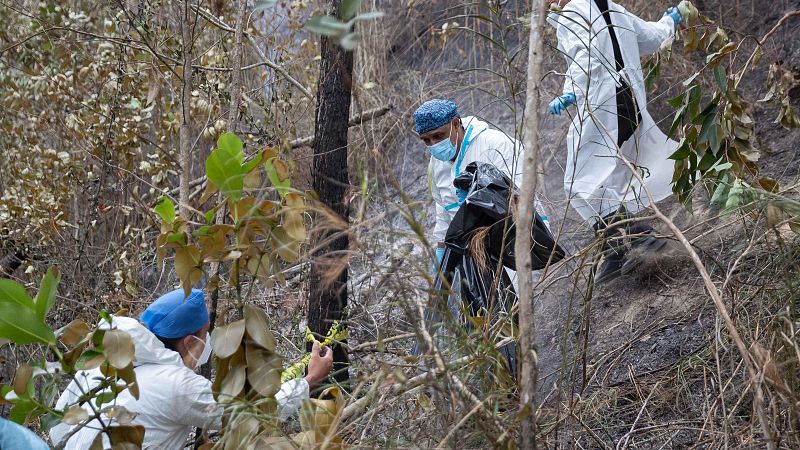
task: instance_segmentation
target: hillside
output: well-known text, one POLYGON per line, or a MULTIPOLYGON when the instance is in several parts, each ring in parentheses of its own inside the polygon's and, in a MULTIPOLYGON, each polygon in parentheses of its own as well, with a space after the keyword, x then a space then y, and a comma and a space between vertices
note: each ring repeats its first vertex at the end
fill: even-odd
MULTIPOLYGON (((244 330, 226 358, 216 358, 200 372, 206 377, 242 375, 227 414, 249 411, 210 438, 225 448, 243 447, 278 448, 252 437, 260 430, 276 439, 311 429, 316 449, 327 439, 361 448, 510 448, 519 434, 518 387, 494 345, 519 333, 508 314, 484 318, 447 317, 427 352, 416 354, 425 307, 432 305, 430 240, 435 214, 427 172, 429 155, 414 131, 413 110, 430 97, 456 100, 463 115, 475 115, 518 140, 524 128, 530 0, 317 2, 210 2, 210 12, 195 11, 194 80, 184 92, 180 5, 132 1, 100 6, 80 1, 62 10, 51 2, 1 6, 0 87, 8 114, 0 119, 0 276, 21 284, 33 297, 49 267, 59 268, 60 284, 41 320, 54 332, 78 319, 91 328, 108 312, 137 318, 155 298, 187 282, 220 299, 210 322, 221 329, 258 309, 275 336, 263 350, 272 365, 287 366, 306 355, 310 295, 345 273, 337 294, 345 291, 348 334, 337 350, 348 354, 350 384, 335 407, 335 426, 309 425, 308 416, 272 427, 274 413, 243 358, 257 339, 244 330), (328 192, 311 192, 319 170, 314 115, 324 49, 306 23, 329 5, 351 4, 385 14, 357 21, 353 77, 339 84, 352 94, 351 118, 377 110, 376 115, 344 126, 346 159, 337 170, 349 174, 340 213, 319 202, 328 192), (242 203, 227 200, 208 168, 230 116, 238 119, 239 157, 252 161, 265 155, 283 163, 256 164, 257 181, 240 173, 242 203), (241 104, 230 115, 232 48, 243 47, 241 104), (179 252, 185 243, 205 253, 213 223, 230 225, 212 258, 179 252), (254 206, 269 219, 239 229, 241 208, 254 206), (347 237, 347 247, 328 259, 318 253, 330 240, 347 237), (248 23, 244 46, 236 43, 233 30, 237 17, 248 23), (191 160, 183 160, 181 132, 192 138, 191 160), (186 174, 191 182, 188 205, 179 204, 186 174), (164 198, 175 200, 172 211, 163 212, 164 198), (244 4, 249 20, 236 12, 244 4)), ((698 10, 740 47, 724 59, 723 66, 743 75, 735 89, 748 105, 758 159, 742 176, 748 183, 739 203, 711 204, 712 191, 697 183, 690 208, 673 197, 657 204, 668 221, 649 221, 669 244, 656 254, 636 254, 636 270, 600 287, 590 282, 598 241, 567 202, 563 187, 568 118, 546 114, 548 101, 560 94, 564 64, 551 28, 544 35, 539 196, 568 258, 549 269, 535 288, 539 448, 706 448, 711 449, 800 448, 800 247, 797 222, 800 193, 800 131, 775 122, 781 111, 800 108, 800 16, 800 0, 695 0, 698 10), (771 90, 770 70, 784 74, 786 100, 761 101, 771 90), (674 223, 698 257, 696 262, 670 226, 674 223), (751 65, 747 60, 762 37, 763 56, 751 65), (717 288, 723 312, 708 293, 708 282, 717 288), (773 193, 758 182, 763 178, 775 183, 773 193)), ((677 110, 667 102, 697 84, 706 104, 719 83, 703 51, 685 52, 686 29, 669 54, 661 51, 660 72, 648 94, 648 109, 665 133, 677 110)), ((0 340, 0 383, 8 394, 22 365, 63 358, 70 346, 62 339, 56 344, 16 345, 0 340)), ((49 365, 50 373, 25 385, 44 405, 70 380, 49 365)), ((653 21, 672 3, 665 1, 621 0, 621 5, 653 21)), ((26 425, 42 436, 52 417, 30 416, 26 425)), ((14 418, 9 401, 0 401, 0 416, 14 418)), ((275 375, 262 363, 262 381, 275 375)), ((94 347, 84 342, 77 355, 94 347)))

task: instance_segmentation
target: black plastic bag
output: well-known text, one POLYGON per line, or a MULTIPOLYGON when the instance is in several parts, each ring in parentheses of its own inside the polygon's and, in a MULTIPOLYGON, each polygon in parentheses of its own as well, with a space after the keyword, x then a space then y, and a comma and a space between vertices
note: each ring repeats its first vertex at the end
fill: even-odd
MULTIPOLYGON (((517 196, 519 191, 507 175, 491 164, 471 162, 466 168, 454 181, 454 187, 468 191, 466 198, 451 222, 445 238, 445 243, 461 249, 466 249, 475 232, 482 228, 490 227, 484 245, 488 252, 488 256, 496 260, 501 260, 505 267, 516 270, 514 243, 516 231, 509 205, 510 195, 517 196)), ((554 263, 564 258, 564 252, 554 239, 541 216, 536 212, 532 235, 533 245, 531 251, 533 271, 542 269, 549 263, 554 263)))
MULTIPOLYGON (((514 247, 515 229, 509 203, 511 196, 518 196, 518 191, 508 176, 491 164, 473 162, 468 165, 465 171, 454 180, 454 186, 467 192, 466 199, 450 224, 445 239, 446 248, 440 275, 437 279, 435 290, 442 290, 444 283, 458 282, 462 299, 473 316, 481 315, 488 311, 503 307, 510 313, 510 304, 505 300, 507 293, 517 297, 510 279, 502 265, 516 271, 514 247), (476 248, 470 249, 471 242, 477 231, 489 228, 482 246, 486 254, 476 255, 476 248), (483 259, 482 263, 477 262, 476 257, 483 259), (501 275, 499 280, 494 279, 497 274, 501 275)), ((540 215, 536 213, 532 236, 534 244, 531 253, 533 270, 543 269, 549 262, 554 263, 564 258, 564 252, 557 244, 540 215)), ((510 373, 515 374, 517 370, 516 344, 510 343, 500 349, 507 362, 510 373)))

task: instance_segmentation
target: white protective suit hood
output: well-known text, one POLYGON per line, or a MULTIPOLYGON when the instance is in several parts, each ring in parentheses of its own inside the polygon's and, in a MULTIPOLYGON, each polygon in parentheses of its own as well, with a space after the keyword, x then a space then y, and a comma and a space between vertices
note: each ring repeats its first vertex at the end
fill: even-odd
POLYGON ((621 154, 634 166, 652 195, 654 202, 670 196, 674 162, 668 159, 679 145, 662 133, 646 109, 647 99, 640 57, 653 54, 674 34, 675 26, 673 19, 667 15, 656 22, 648 22, 628 12, 619 4, 608 1, 610 15, 625 67, 617 74, 611 37, 604 18, 593 0, 573 0, 560 12, 548 14, 548 22, 557 29, 558 47, 568 65, 563 91, 575 93, 577 101, 577 113, 573 115, 567 138, 568 153, 564 181, 564 188, 574 209, 590 223, 617 210, 622 205, 632 214, 650 205, 650 201, 642 185, 622 159, 621 154), (617 148, 618 129, 616 91, 620 76, 631 86, 642 119, 632 137, 617 148))

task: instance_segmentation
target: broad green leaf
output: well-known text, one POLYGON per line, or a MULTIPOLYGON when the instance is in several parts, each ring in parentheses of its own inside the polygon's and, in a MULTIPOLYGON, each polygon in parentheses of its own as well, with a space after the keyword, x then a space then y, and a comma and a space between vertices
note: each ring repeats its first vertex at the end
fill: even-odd
POLYGON ((684 159, 688 157, 690 153, 690 146, 684 141, 673 154, 668 157, 668 159, 679 161, 684 159))
POLYGON ((106 330, 103 340, 103 346, 105 355, 111 366, 117 369, 123 369, 130 365, 134 360, 135 351, 133 342, 130 335, 124 331, 116 329, 106 330))
POLYGON ((30 344, 37 343, 53 345, 56 343, 55 336, 52 330, 40 319, 35 314, 31 309, 16 303, 0 302, 0 338, 6 338, 17 344, 30 344))
POLYGON ((253 345, 246 345, 247 375, 247 380, 255 391, 262 396, 268 398, 274 396, 278 391, 280 387, 280 378, 282 370, 282 360, 277 354, 253 345))
POLYGON ((341 47, 347 51, 351 51, 355 49, 361 41, 361 36, 357 33, 349 33, 340 39, 340 43, 341 47))
POLYGON ((246 326, 246 330, 249 337, 256 343, 265 349, 275 353, 276 345, 276 341, 269 327, 269 321, 267 315, 262 309, 247 303, 244 307, 244 315, 246 326))
POLYGON ((115 397, 114 393, 110 391, 100 392, 94 399, 94 402, 97 407, 102 407, 103 404, 110 403, 114 401, 115 397))
POLYGON ((241 394, 245 384, 246 378, 246 366, 241 364, 233 367, 230 370, 225 376, 221 384, 219 396, 221 402, 237 397, 241 394))
POLYGON ((674 137, 675 131, 679 128, 683 121, 684 116, 686 111, 686 105, 682 105, 675 114, 672 124, 668 133, 668 137, 674 137))
POLYGON ((242 166, 243 160, 243 145, 240 139, 235 135, 231 133, 223 133, 218 139, 217 147, 206 160, 206 175, 210 182, 214 184, 226 198, 233 201, 237 201, 241 197, 243 188, 243 179, 245 174, 242 166))
POLYGON ((681 94, 673 98, 668 100, 667 103, 674 108, 678 108, 684 101, 685 95, 686 94, 682 93, 681 94))
POLYGON ((5 303, 14 303, 32 310, 34 309, 34 304, 32 299, 28 295, 24 287, 18 283, 12 280, 4 278, 0 278, 0 304, 5 303))
POLYGON ((229 132, 226 132, 219 136, 217 143, 217 149, 221 151, 226 155, 234 159, 241 165, 243 161, 243 144, 240 138, 234 134, 229 132))
POLYGON ((90 370, 94 369, 98 367, 105 361, 105 357, 103 353, 99 351, 95 350, 89 350, 80 355, 74 366, 80 370, 90 370))
POLYGON ((173 223, 176 217, 176 211, 175 206, 171 199, 163 195, 158 201, 154 209, 154 210, 165 223, 173 223))
POLYGON ((242 166, 243 172, 246 174, 256 169, 258 165, 262 162, 265 151, 261 149, 261 151, 257 153, 254 157, 246 162, 242 166))
POLYGON ((352 18, 357 12, 362 0, 342 0, 340 8, 341 18, 346 21, 352 18))
POLYGON ((43 321, 45 320, 47 314, 55 303, 57 287, 60 280, 60 274, 58 270, 53 267, 49 268, 42 281, 36 298, 35 307, 37 316, 43 321))
POLYGON ((313 17, 308 21, 306 22, 305 27, 312 32, 331 37, 340 36, 348 32, 350 28, 350 25, 342 22, 331 16, 323 15, 325 16, 317 16, 313 17))
POLYGON ((727 91, 728 79, 725 70, 724 66, 717 66, 714 70, 715 79, 719 88, 723 93, 727 91))
POLYGON ((212 348, 215 355, 219 358, 227 358, 234 354, 239 347, 244 336, 245 328, 245 320, 240 320, 214 329, 211 336, 212 340, 212 348))
POLYGON ((40 428, 43 432, 48 433, 55 426, 61 423, 61 417, 56 413, 48 413, 43 415, 40 419, 40 428))
POLYGON ((15 401, 8 418, 12 421, 22 425, 26 424, 36 415, 45 412, 37 406, 37 405, 33 400, 27 399, 19 399, 15 401))

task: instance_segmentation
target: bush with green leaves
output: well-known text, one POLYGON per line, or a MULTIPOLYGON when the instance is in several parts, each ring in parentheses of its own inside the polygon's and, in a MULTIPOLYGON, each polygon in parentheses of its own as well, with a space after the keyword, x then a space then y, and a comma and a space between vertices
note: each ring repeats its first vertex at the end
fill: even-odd
POLYGON ((11 404, 10 419, 23 425, 39 420, 44 431, 61 422, 70 425, 84 425, 97 418, 102 428, 95 442, 99 443, 105 433, 112 445, 126 443, 141 446, 145 428, 130 424, 135 415, 114 403, 119 394, 127 390, 135 398, 140 397, 134 369, 134 346, 130 335, 122 330, 111 328, 112 318, 108 312, 101 311, 100 324, 94 327, 81 320, 75 320, 55 331, 46 323, 46 316, 55 304, 59 275, 56 269, 51 268, 43 278, 36 296, 32 299, 22 285, 10 279, 0 279, 0 339, 18 346, 36 346, 45 351, 48 359, 20 364, 11 385, 0 385, 0 403, 11 404), (98 384, 80 398, 78 402, 58 410, 53 407, 61 381, 74 379, 81 371, 99 369, 102 376, 98 384), (82 406, 89 406, 93 414, 88 413, 82 406), (113 420, 104 421, 104 417, 113 420))

